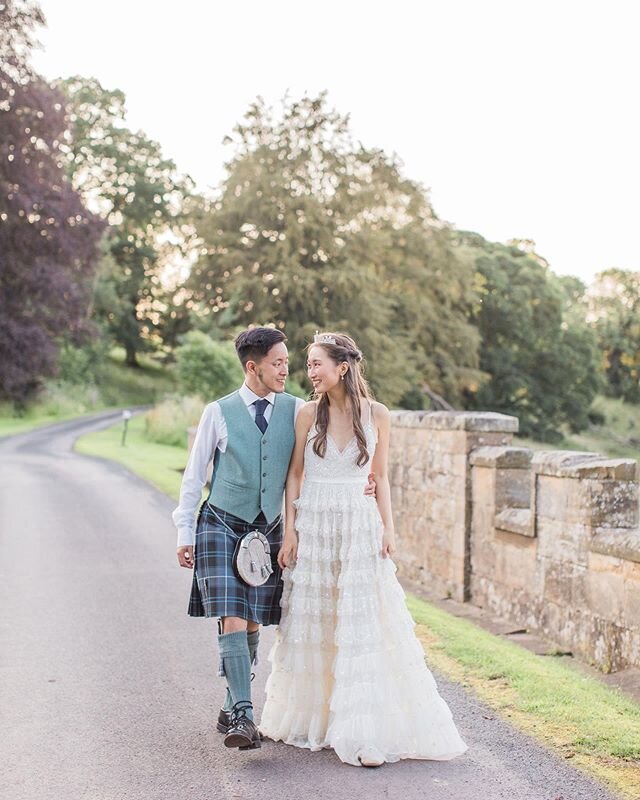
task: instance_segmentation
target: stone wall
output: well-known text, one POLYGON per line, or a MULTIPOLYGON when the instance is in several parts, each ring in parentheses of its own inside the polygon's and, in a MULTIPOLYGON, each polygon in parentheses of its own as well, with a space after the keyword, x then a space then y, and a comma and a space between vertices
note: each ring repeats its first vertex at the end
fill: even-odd
POLYGON ((640 552, 638 463, 630 459, 605 459, 596 454, 567 451, 537 451, 513 446, 512 438, 517 429, 517 418, 497 414, 454 412, 402 412, 394 412, 390 460, 392 497, 398 541, 398 564, 401 572, 434 592, 485 607, 517 624, 544 635, 607 671, 640 664, 640 552))

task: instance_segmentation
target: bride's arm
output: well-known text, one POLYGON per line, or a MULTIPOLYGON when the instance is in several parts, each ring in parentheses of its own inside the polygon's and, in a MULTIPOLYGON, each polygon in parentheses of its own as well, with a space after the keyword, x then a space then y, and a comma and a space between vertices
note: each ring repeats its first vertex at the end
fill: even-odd
POLYGON ((392 556, 396 548, 394 526, 391 507, 390 487, 388 473, 388 462, 390 431, 390 412, 382 403, 374 403, 373 414, 378 433, 378 440, 373 459, 371 470, 375 473, 376 487, 376 499, 384 527, 384 532, 382 548, 382 557, 392 556))
POLYGON ((297 535, 295 529, 295 520, 296 510, 293 502, 299 497, 303 478, 304 456, 304 451, 309 430, 315 418, 316 403, 312 401, 305 404, 298 414, 295 426, 295 442, 288 470, 285 488, 285 531, 281 548, 278 554, 278 564, 283 568, 290 566, 295 562, 297 555, 297 535))

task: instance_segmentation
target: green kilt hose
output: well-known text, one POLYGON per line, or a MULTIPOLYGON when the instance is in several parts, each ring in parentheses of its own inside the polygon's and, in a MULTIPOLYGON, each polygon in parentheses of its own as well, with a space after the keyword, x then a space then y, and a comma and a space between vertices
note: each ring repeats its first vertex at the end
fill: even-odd
POLYGON ((197 617, 236 617, 263 625, 279 624, 281 612, 282 577, 277 557, 282 541, 282 521, 280 516, 269 524, 261 513, 254 522, 248 522, 205 501, 200 509, 195 536, 194 571, 188 614, 197 617), (236 577, 233 567, 233 557, 238 539, 251 530, 258 530, 266 536, 270 543, 273 572, 266 584, 252 588, 236 577))

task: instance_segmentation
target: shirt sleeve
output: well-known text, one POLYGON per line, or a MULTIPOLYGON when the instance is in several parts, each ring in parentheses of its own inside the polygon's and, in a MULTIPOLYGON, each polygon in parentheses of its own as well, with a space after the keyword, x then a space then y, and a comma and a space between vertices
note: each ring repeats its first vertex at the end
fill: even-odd
POLYGON ((207 468, 213 458, 216 448, 220 442, 222 415, 218 402, 214 402, 206 406, 199 422, 195 438, 183 476, 180 493, 179 505, 173 512, 172 517, 178 533, 176 546, 193 545, 194 539, 195 516, 202 499, 202 491, 207 479, 207 468))

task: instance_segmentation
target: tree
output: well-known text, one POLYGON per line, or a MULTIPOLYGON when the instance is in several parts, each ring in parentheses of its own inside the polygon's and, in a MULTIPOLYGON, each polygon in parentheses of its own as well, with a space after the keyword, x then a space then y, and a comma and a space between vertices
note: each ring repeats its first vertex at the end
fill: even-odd
POLYGON ((488 242, 476 234, 460 233, 460 243, 475 260, 476 267, 484 282, 483 293, 475 318, 482 338, 480 366, 491 378, 466 396, 469 407, 489 409, 519 416, 521 432, 549 442, 560 437, 558 428, 565 423, 575 432, 586 426, 588 409, 599 386, 595 341, 581 318, 570 313, 568 302, 573 285, 559 282, 550 272, 544 260, 514 244, 506 245, 488 242))
POLYGON ((68 151, 68 171, 75 187, 108 222, 107 245, 118 271, 113 283, 119 301, 106 317, 109 328, 116 341, 125 348, 127 365, 137 366, 137 353, 152 346, 153 335, 166 306, 161 274, 168 261, 179 254, 190 234, 182 216, 182 205, 192 189, 191 180, 178 174, 174 162, 162 156, 161 147, 142 132, 135 133, 125 126, 125 96, 120 90, 105 90, 98 81, 90 78, 73 77, 57 83, 68 97, 71 113, 71 130, 68 151))
POLYGON ((605 391, 611 396, 620 397, 629 402, 640 403, 640 273, 616 269, 609 269, 598 274, 586 293, 585 300, 587 317, 597 337, 606 381, 605 391))
POLYGON ((354 335, 368 358, 367 374, 378 396, 388 403, 399 403, 405 394, 428 379, 452 391, 459 391, 462 371, 477 362, 477 343, 466 318, 468 291, 453 299, 461 279, 473 284, 473 272, 457 259, 421 187, 403 177, 398 161, 380 151, 353 144, 347 118, 327 109, 325 96, 285 102, 279 120, 259 99, 228 141, 236 147, 219 200, 209 205, 198 226, 204 252, 194 266, 186 286, 195 308, 220 330, 233 330, 253 324, 271 323, 288 332, 296 380, 304 381, 302 351, 316 330, 346 330, 354 335), (455 327, 461 334, 453 338, 446 335, 455 327))
POLYGON ((96 247, 102 228, 100 220, 87 211, 65 175, 61 145, 66 127, 63 96, 32 71, 29 60, 36 30, 45 21, 36 3, 16 0, 5 0, 0 8, 0 310, 0 393, 21 408, 40 385, 42 378, 55 374, 61 338, 78 342, 91 331, 87 316, 91 282, 96 262, 96 247))

